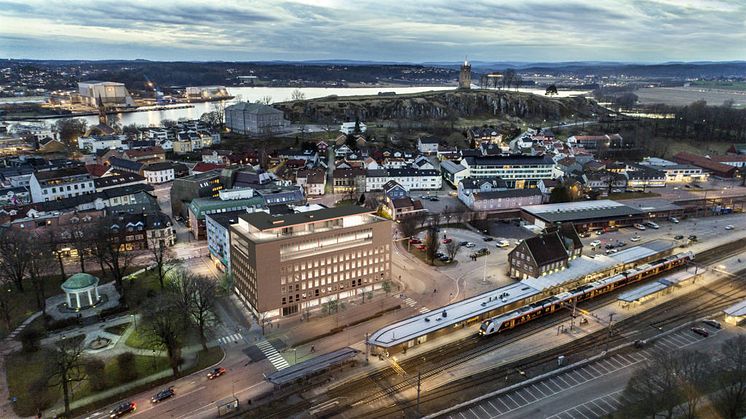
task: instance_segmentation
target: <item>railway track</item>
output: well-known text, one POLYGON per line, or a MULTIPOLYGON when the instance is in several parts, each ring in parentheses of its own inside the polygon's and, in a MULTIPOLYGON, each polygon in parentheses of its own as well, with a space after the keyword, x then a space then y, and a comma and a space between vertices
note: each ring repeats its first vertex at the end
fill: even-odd
MULTIPOLYGON (((548 328, 567 321, 567 316, 555 315, 542 318, 495 337, 486 339, 473 335, 429 351, 421 356, 408 359, 398 365, 410 374, 402 377, 392 368, 383 368, 365 377, 330 389, 323 398, 310 399, 294 396, 295 402, 276 405, 271 412, 261 412, 261 417, 274 418, 291 417, 330 401, 330 408, 316 413, 320 417, 331 417, 337 415, 344 417, 358 417, 362 416, 381 417, 401 416, 414 413, 415 401, 402 396, 403 392, 417 387, 417 370, 423 380, 437 375, 462 363, 515 342, 535 330, 548 328), (390 398, 393 405, 377 410, 365 410, 364 406, 390 398)), ((683 319, 700 317, 714 306, 717 311, 743 296, 734 289, 724 289, 727 285, 719 284, 717 289, 710 289, 716 284, 712 284, 706 288, 695 290, 684 296, 694 301, 703 298, 710 298, 692 306, 677 299, 663 303, 650 310, 615 324, 610 337, 606 331, 600 331, 554 349, 429 390, 420 398, 423 406, 444 397, 465 392, 471 388, 478 387, 481 394, 488 390, 485 386, 494 386, 499 389, 506 371, 528 371, 550 362, 555 363, 557 355, 577 353, 600 344, 612 346, 625 340, 640 338, 676 323, 683 323, 683 319), (660 312, 667 313, 666 317, 661 317, 660 312)), ((698 265, 712 264, 740 253, 746 245, 746 238, 698 253, 695 260, 698 265)), ((618 293, 614 292, 578 305, 589 311, 609 303, 618 293)), ((746 270, 737 274, 740 278, 746 275, 746 270)))

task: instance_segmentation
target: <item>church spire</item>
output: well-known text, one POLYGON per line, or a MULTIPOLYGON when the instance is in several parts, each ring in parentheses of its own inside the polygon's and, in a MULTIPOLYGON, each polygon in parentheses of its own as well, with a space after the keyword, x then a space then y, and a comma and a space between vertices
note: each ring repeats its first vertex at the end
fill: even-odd
POLYGON ((99 94, 96 100, 96 102, 98 110, 99 124, 103 125, 107 125, 107 122, 108 118, 106 113, 105 110, 102 99, 100 94, 99 94))

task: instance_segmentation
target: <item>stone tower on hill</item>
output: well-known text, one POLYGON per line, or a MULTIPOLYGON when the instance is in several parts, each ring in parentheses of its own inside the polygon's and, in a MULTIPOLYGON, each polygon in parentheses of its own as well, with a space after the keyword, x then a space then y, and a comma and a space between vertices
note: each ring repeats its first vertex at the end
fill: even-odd
POLYGON ((469 64, 468 60, 465 60, 463 65, 461 66, 459 78, 459 84, 458 89, 470 89, 471 83, 471 64, 469 64))

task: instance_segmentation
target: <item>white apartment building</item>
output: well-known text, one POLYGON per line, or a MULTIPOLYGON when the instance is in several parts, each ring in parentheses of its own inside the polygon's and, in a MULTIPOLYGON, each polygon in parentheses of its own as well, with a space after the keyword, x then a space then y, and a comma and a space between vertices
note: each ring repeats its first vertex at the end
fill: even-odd
POLYGON ((442 178, 439 172, 431 169, 425 170, 419 170, 411 168, 402 168, 404 169, 368 170, 366 176, 366 192, 377 191, 383 190, 383 185, 392 180, 397 182, 408 191, 415 190, 437 190, 442 188, 442 178))
POLYGON ((65 168, 53 170, 48 170, 35 172, 31 177, 29 184, 33 203, 51 201, 59 199, 94 193, 96 191, 93 179, 84 166, 77 166, 75 167, 65 168))
MULTIPOLYGON (((345 122, 341 124, 340 129, 339 131, 347 135, 353 134, 355 131, 356 122, 345 122)), ((362 133, 366 132, 367 128, 367 127, 363 122, 359 122, 359 128, 361 133, 362 133)))
POLYGON ((80 150, 84 150, 90 153, 94 153, 100 150, 116 149, 121 150, 128 150, 129 146, 125 142, 127 137, 123 135, 106 135, 104 136, 98 136, 80 137, 78 140, 78 145, 80 150))
POLYGON ((173 181, 175 177, 175 172, 173 163, 169 162, 157 162, 146 165, 143 169, 143 175, 146 179, 147 183, 152 184, 159 184, 171 181, 173 181))
POLYGON ((546 179, 553 179, 555 175, 555 164, 553 160, 546 156, 506 155, 493 156, 467 157, 460 162, 468 171, 464 177, 487 178, 499 177, 505 181, 509 188, 519 189, 536 186, 539 180, 546 179))

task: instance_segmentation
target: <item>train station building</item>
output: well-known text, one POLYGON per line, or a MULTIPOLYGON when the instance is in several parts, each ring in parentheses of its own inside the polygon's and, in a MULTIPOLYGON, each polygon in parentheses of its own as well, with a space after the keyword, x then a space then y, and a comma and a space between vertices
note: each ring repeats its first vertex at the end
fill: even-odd
POLYGON ((371 334, 366 343, 373 349, 374 353, 387 355, 398 352, 451 332, 480 322, 558 293, 564 292, 583 284, 619 274, 630 268, 670 255, 673 249, 673 242, 666 240, 655 240, 639 246, 630 247, 613 255, 581 256, 573 260, 567 269, 554 273, 521 281, 408 318, 384 327, 371 334))

